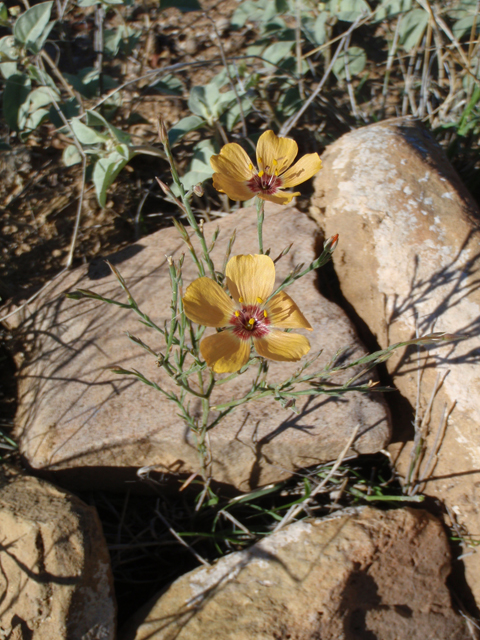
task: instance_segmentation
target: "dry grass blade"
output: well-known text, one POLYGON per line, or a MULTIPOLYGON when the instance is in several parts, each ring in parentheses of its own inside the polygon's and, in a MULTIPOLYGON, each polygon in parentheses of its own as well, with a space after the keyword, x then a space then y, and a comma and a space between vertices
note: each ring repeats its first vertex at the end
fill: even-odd
POLYGON ((299 504, 292 506, 284 517, 275 528, 274 532, 279 531, 292 521, 311 501, 323 488, 334 474, 342 463, 347 453, 357 436, 360 425, 357 425, 353 431, 347 443, 327 475, 312 491, 310 495, 299 504))

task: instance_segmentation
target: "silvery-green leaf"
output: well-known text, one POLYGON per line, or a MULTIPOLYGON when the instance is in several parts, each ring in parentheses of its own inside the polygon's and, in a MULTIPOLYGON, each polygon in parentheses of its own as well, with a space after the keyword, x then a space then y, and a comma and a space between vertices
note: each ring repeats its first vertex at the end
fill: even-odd
POLYGON ((141 35, 141 32, 121 24, 115 29, 106 29, 104 35, 104 51, 113 57, 115 57, 120 51, 125 55, 130 55, 138 42, 141 35))
POLYGON ((17 73, 18 71, 17 63, 15 62, 3 62, 5 63, 0 63, 0 71, 4 79, 6 79, 13 75, 17 73))
POLYGON ((19 114, 19 129, 29 132, 35 130, 48 116, 50 110, 42 108, 37 110, 26 115, 25 119, 21 122, 23 116, 19 114))
POLYGON ((37 54, 41 51, 45 44, 45 43, 49 36, 55 24, 55 20, 48 23, 39 39, 35 43, 30 46, 30 48, 33 52, 33 53, 37 54))
POLYGON ((191 89, 188 103, 189 109, 196 115, 204 118, 211 124, 213 121, 213 114, 210 108, 208 92, 208 88, 205 86, 195 86, 191 89))
POLYGON ((364 16, 368 16, 371 12, 371 8, 365 0, 330 0, 329 5, 329 9, 332 15, 333 15, 339 20, 347 22, 352 22, 364 16))
POLYGON ((48 24, 50 19, 51 12, 53 5, 53 0, 35 5, 28 9, 16 20, 13 31, 13 35, 17 41, 27 48, 34 50, 34 53, 38 53, 36 46, 37 41, 42 41, 43 34, 47 28, 51 29, 48 24))
POLYGON ((95 164, 93 172, 93 181, 96 191, 97 199, 101 207, 105 207, 106 201, 106 195, 107 191, 119 173, 129 161, 115 151, 113 153, 98 160, 95 164))
POLYGON ((128 144, 132 141, 130 135, 122 131, 110 123, 104 116, 97 112, 92 110, 86 110, 87 120, 87 124, 93 126, 102 126, 106 127, 109 131, 112 137, 118 142, 124 144, 128 144))
POLYGON ((375 11, 375 21, 379 22, 407 12, 412 8, 412 0, 382 0, 378 5, 375 11))
POLYGON ((179 141, 183 136, 192 131, 196 130, 200 128, 206 124, 204 119, 203 119, 198 116, 194 115, 192 116, 188 116, 182 119, 171 128, 168 132, 168 136, 170 145, 172 145, 179 141))
POLYGON ((183 93, 183 84, 180 79, 175 76, 170 74, 162 78, 149 86, 154 89, 160 93, 166 95, 181 96, 183 93))
POLYGON ((254 22, 260 21, 265 10, 257 3, 252 0, 247 0, 240 3, 233 15, 231 19, 231 28, 236 29, 243 27, 247 21, 254 22))
POLYGON ((210 164, 210 159, 213 154, 216 153, 214 146, 210 139, 199 141, 195 146, 193 152, 192 160, 189 167, 189 171, 195 171, 213 174, 213 170, 210 164))
POLYGON ((128 145, 126 144, 120 144, 115 147, 115 149, 120 158, 124 159, 128 162, 133 156, 128 145))
POLYGON ((27 65, 26 70, 30 78, 35 81, 40 85, 48 86, 55 93, 53 94, 58 94, 58 90, 54 80, 47 72, 39 68, 34 65, 27 65))
MULTIPOLYGON (((78 0, 78 6, 85 8, 89 7, 94 6, 97 4, 99 4, 99 0, 78 0)), ((124 4, 124 0, 100 0, 100 3, 104 5, 119 5, 124 4)))
POLYGON ((277 64, 290 55, 295 43, 294 41, 280 41, 272 44, 265 49, 262 54, 262 57, 269 62, 273 64, 277 64))
POLYGON ((317 45, 322 45, 326 42, 327 38, 326 23, 329 17, 328 12, 324 11, 317 18, 313 26, 313 33, 315 41, 317 45))
MULTIPOLYGON (((232 131, 235 125, 240 121, 241 117, 240 107, 237 101, 235 100, 226 112, 225 120, 227 129, 228 131, 232 131)), ((255 96, 254 92, 249 92, 239 97, 242 108, 243 114, 245 117, 253 110, 253 101, 255 96)))
POLYGON ((411 51, 420 41, 424 33, 429 20, 429 14, 422 9, 414 9, 403 15, 399 28, 400 42, 406 51, 411 51))
POLYGON ((62 156, 62 160, 65 166, 72 166, 81 162, 82 161, 82 157, 75 145, 68 145, 64 150, 62 156))
POLYGON ((19 110, 17 121, 20 130, 34 130, 45 118, 50 111, 44 107, 50 106, 54 100, 59 100, 60 98, 57 90, 53 91, 48 87, 38 87, 29 93, 28 97, 21 106, 19 110))
POLYGON ((351 77, 361 74, 366 66, 367 57, 364 49, 357 47, 351 47, 346 51, 342 51, 333 66, 333 72, 338 79, 342 80, 346 78, 346 65, 348 62, 348 68, 350 76, 351 77))
POLYGON ((0 38, 0 62, 6 62, 15 61, 18 59, 19 53, 18 47, 16 46, 15 39, 13 36, 10 35, 0 38))
MULTIPOLYGON (((77 91, 85 98, 94 98, 98 95, 99 87, 99 73, 98 69, 89 67, 81 70, 77 75, 65 73, 63 74, 67 80, 73 87, 77 91)), ((118 82, 113 78, 107 74, 103 74, 103 87, 104 93, 114 89, 118 86, 118 82)))
POLYGON ((86 125, 80 120, 75 118, 71 120, 70 124, 75 135, 80 143, 88 145, 105 143, 104 142, 109 139, 107 135, 99 133, 94 129, 86 125))
MULTIPOLYGON (((474 15, 469 15, 462 18, 455 22, 452 29, 453 35, 459 40, 466 34, 470 35, 472 27, 474 23, 474 15)), ((478 33, 480 29, 480 16, 477 16, 476 23, 476 33, 478 33)))

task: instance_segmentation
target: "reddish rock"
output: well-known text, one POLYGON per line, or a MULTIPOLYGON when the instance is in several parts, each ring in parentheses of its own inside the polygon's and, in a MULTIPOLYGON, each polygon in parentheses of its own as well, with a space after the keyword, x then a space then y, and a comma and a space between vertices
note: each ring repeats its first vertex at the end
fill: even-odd
POLYGON ((298 522, 268 537, 246 550, 228 555, 209 568, 201 567, 181 577, 137 614, 120 633, 120 640, 262 640, 287 637, 293 640, 369 640, 374 637, 383 640, 426 640, 466 640, 470 638, 463 619, 453 611, 445 581, 451 568, 448 545, 441 523, 425 511, 402 509, 384 512, 369 508, 359 508, 329 518, 298 522))

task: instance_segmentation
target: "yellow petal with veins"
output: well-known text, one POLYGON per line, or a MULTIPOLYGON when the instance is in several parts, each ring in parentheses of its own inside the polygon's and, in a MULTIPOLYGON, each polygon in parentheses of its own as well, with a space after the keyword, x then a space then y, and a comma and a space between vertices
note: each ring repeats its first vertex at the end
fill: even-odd
POLYGON ((235 200, 244 201, 250 199, 255 195, 248 187, 245 183, 231 178, 225 175, 217 173, 213 173, 213 184, 214 188, 221 192, 226 193, 230 199, 235 200))
POLYGON ((282 290, 270 300, 266 306, 267 313, 273 327, 284 328, 302 328, 312 330, 311 326, 291 297, 282 290))
POLYGON ((183 303, 186 316, 191 320, 201 325, 220 328, 226 326, 235 310, 233 302, 221 287, 215 282, 207 277, 202 277, 193 281, 187 288, 183 299, 183 303))
POLYGON ((275 203, 275 204, 286 205, 290 203, 294 197, 300 195, 300 192, 291 193, 287 192, 278 192, 274 195, 260 193, 256 194, 260 199, 275 203))
POLYGON ((258 354, 263 357, 276 361, 299 361, 310 349, 310 344, 307 338, 299 334, 286 333, 274 330, 264 337, 258 339, 254 339, 254 346, 258 354))
POLYGON ((227 284, 232 297, 238 302, 241 297, 244 304, 256 304, 257 297, 265 300, 269 297, 273 290, 275 282, 275 267, 273 261, 269 256, 263 255, 239 255, 233 257, 228 261, 225 274, 227 279, 227 284))
POLYGON ((200 344, 200 349, 202 356, 208 365, 214 372, 221 373, 225 373, 236 372, 248 361, 250 353, 250 341, 240 340, 232 331, 226 330, 203 339, 200 344))
POLYGON ((302 183, 309 179, 319 171, 322 167, 322 163, 320 158, 316 152, 312 154, 306 154, 301 158, 289 169, 281 176, 282 184, 282 188, 290 188, 302 183))
POLYGON ((250 179, 254 174, 250 159, 244 149, 238 143, 228 143, 222 147, 219 155, 212 155, 210 159, 210 163, 214 171, 238 181, 245 181, 250 179))
POLYGON ((273 131, 266 131, 259 138, 256 151, 259 170, 265 170, 267 173, 274 174, 276 169, 280 175, 292 164, 298 152, 298 146, 296 142, 289 138, 278 137, 273 131), (275 166, 274 159, 277 163, 275 166), (265 167, 269 167, 268 171, 265 167))

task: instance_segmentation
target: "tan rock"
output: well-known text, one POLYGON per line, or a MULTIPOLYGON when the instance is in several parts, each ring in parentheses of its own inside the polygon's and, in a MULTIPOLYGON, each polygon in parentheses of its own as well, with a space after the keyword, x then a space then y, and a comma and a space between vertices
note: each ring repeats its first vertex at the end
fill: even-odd
MULTIPOLYGON (((419 389, 419 418, 428 424, 427 451, 418 476, 428 476, 428 461, 433 474, 425 486, 425 492, 441 499, 457 517, 467 536, 480 534, 480 348, 479 231, 480 213, 440 148, 421 126, 407 119, 397 119, 365 127, 344 136, 328 148, 324 157, 324 169, 316 180, 313 213, 327 234, 339 233, 341 238, 333 260, 343 294, 375 335, 381 347, 415 337, 416 326, 420 335, 435 331, 467 333, 467 340, 428 350, 401 352, 386 363, 398 388, 415 408, 419 389), (430 418, 428 408, 438 375, 443 382, 435 396, 430 418), (442 415, 448 415, 448 425, 442 438, 442 415), (441 446, 437 459, 435 455, 436 442, 441 446)), ((465 560, 467 580, 480 604, 480 554, 472 552, 465 560)), ((406 475, 410 466, 412 445, 410 441, 403 449, 396 443, 391 449, 401 474, 406 475)))
MULTIPOLYGON (((62 481, 77 487, 125 488, 124 479, 133 477, 137 468, 153 465, 168 478, 176 474, 186 475, 198 470, 198 459, 192 440, 177 411, 161 394, 137 381, 110 373, 108 368, 114 365, 137 369, 155 381, 166 380, 151 356, 125 338, 126 330, 142 338, 156 350, 163 348, 161 335, 145 330, 133 313, 112 305, 64 299, 64 292, 84 287, 121 300, 125 299, 105 264, 96 264, 88 270, 78 269, 56 284, 35 302, 30 320, 23 325, 30 354, 20 371, 20 402, 16 432, 23 455, 34 469, 61 473, 62 481)), ((294 470, 337 457, 357 424, 361 427, 354 448, 360 452, 375 452, 385 446, 390 435, 387 411, 380 397, 352 393, 339 399, 325 398, 306 404, 300 417, 283 409, 274 400, 241 406, 210 433, 214 480, 245 490, 288 477, 294 470)), ((145 238, 112 258, 128 283, 141 308, 161 326, 169 316, 170 294, 166 253, 178 258, 184 247, 174 227, 145 238)), ((324 350, 317 364, 322 368, 339 348, 351 345, 356 356, 365 352, 343 310, 319 295, 313 273, 289 289, 315 330, 309 333, 313 351, 324 350)), ((295 264, 309 262, 315 257, 316 225, 298 210, 285 208, 278 213, 267 214, 265 225, 265 247, 271 247, 273 257, 293 241, 292 251, 277 264, 278 279, 286 277, 295 264)), ((237 228, 236 254, 256 252, 256 214, 252 209, 222 218, 219 224, 222 231, 213 256, 220 267, 232 231, 237 228)), ((251 388, 251 372, 219 388, 215 402, 227 401, 251 388)), ((271 366, 271 379, 277 380, 296 370, 298 364, 271 366)), ((197 276, 187 256, 184 273, 185 286, 197 276)), ((207 236, 211 236, 217 224, 206 224, 207 236)))
POLYGON ((109 555, 96 511, 74 496, 49 484, 46 481, 3 470, 0 485, 1 570, 0 575, 0 638, 22 640, 115 640, 115 605, 109 555))
POLYGON ((441 524, 425 511, 404 509, 385 512, 363 507, 330 518, 299 522, 264 539, 247 550, 231 554, 219 560, 214 566, 197 568, 176 581, 135 616, 120 633, 120 640, 228 640, 263 640, 288 637, 292 640, 358 640, 362 638, 378 638, 384 640, 426 640, 463 640, 468 638, 463 621, 452 609, 445 580, 450 570, 448 544, 441 524))

